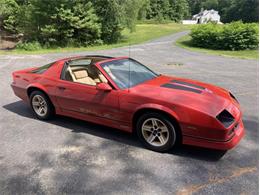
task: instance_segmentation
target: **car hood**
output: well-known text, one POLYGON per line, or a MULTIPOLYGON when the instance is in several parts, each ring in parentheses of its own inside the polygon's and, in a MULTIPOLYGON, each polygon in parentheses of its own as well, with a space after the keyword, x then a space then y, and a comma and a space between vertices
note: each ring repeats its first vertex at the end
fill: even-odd
POLYGON ((147 98, 151 98, 157 101, 161 101, 175 105, 179 105, 200 111, 206 113, 210 115, 215 116, 232 103, 232 99, 228 91, 222 88, 216 86, 201 82, 182 78, 165 76, 161 75, 161 76, 131 88, 131 92, 141 94, 147 98))

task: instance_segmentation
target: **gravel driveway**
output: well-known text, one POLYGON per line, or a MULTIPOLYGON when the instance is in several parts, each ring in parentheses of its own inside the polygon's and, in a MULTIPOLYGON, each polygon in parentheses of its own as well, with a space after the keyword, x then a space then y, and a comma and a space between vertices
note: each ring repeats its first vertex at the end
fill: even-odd
POLYGON ((12 71, 28 67, 45 64, 51 61, 67 56, 86 54, 100 54, 117 56, 129 55, 129 48, 125 47, 102 51, 36 55, 0 55, 0 182, 0 194, 122 194, 254 194, 258 194, 258 62, 254 60, 247 60, 208 55, 185 50, 174 46, 173 42, 188 32, 181 32, 146 43, 131 47, 130 56, 146 64, 156 71, 161 73, 196 79, 230 89, 237 97, 241 104, 244 115, 244 121, 246 129, 246 136, 238 146, 225 154, 217 151, 185 146, 168 153, 161 154, 144 149, 135 137, 113 129, 69 118, 57 117, 53 121, 45 122, 36 120, 28 106, 14 96, 10 87, 12 71))

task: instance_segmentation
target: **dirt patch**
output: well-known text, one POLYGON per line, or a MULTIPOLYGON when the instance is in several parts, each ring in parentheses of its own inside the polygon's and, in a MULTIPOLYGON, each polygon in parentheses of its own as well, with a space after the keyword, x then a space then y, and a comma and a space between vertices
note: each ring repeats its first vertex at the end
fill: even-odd
POLYGON ((177 192, 177 195, 190 195, 201 190, 202 189, 208 186, 208 185, 217 184, 225 183, 227 181, 245 174, 257 171, 257 168, 255 167, 246 167, 242 168, 238 168, 233 171, 231 175, 222 178, 218 178, 210 177, 208 182, 203 184, 194 185, 188 186, 182 189, 177 192))
POLYGON ((4 40, 0 40, 0 50, 7 50, 14 49, 17 43, 18 42, 4 40))

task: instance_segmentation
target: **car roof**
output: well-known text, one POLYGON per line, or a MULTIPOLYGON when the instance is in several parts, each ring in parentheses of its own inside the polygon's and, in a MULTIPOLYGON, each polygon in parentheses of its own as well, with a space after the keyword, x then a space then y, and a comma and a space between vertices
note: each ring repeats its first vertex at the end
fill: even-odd
POLYGON ((90 55, 82 56, 84 55, 80 56, 75 56, 64 58, 57 60, 58 61, 66 61, 75 60, 83 58, 93 58, 97 57, 101 58, 110 59, 115 58, 111 56, 95 55, 90 55))
POLYGON ((116 57, 101 55, 87 55, 83 56, 83 55, 81 56, 76 56, 60 59, 55 62, 69 62, 73 60, 78 60, 86 58, 104 58, 96 63, 101 64, 102 64, 102 63, 111 61, 116 60, 128 58, 130 57, 124 56, 116 57))

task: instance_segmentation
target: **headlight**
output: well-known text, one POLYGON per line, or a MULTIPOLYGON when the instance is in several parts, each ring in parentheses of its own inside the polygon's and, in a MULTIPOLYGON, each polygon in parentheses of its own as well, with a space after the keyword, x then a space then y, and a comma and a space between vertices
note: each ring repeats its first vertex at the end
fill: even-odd
POLYGON ((235 120, 233 116, 226 110, 223 110, 216 118, 222 123, 225 128, 228 128, 235 120))

